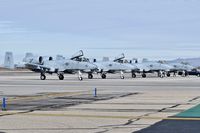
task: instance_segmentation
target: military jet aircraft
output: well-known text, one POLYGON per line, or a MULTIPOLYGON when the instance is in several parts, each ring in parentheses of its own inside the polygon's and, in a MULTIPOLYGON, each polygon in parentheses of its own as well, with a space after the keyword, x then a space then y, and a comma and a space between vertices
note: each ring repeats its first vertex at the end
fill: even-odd
POLYGON ((98 70, 98 72, 96 73, 100 73, 103 80, 104 79, 106 78, 106 74, 109 73, 113 74, 118 73, 120 73, 120 78, 123 79, 124 79, 124 73, 129 72, 134 68, 131 66, 126 65, 122 63, 112 61, 108 61, 102 60, 104 61, 97 61, 93 63, 97 66, 98 70))
MULTIPOLYGON (((116 59, 113 61, 109 61, 109 58, 108 57, 104 57, 102 61, 97 61, 95 58, 92 63, 96 66, 97 66, 98 69, 97 69, 96 73, 100 73, 102 79, 106 79, 106 74, 109 73, 113 74, 118 73, 120 73, 120 78, 123 79, 124 79, 124 72, 128 72, 132 70, 133 68, 133 66, 124 65, 123 63, 117 62, 115 61, 118 59, 116 59)), ((71 59, 74 60, 82 62, 89 62, 91 61, 87 58, 82 56, 84 56, 84 55, 82 50, 80 50, 77 55, 76 53, 71 59)), ((88 75, 88 78, 93 78, 92 72, 91 71, 88 75)))
MULTIPOLYGON (((161 63, 166 64, 172 66, 171 71, 170 69, 170 73, 174 73, 174 76, 176 76, 176 72, 179 76, 180 75, 184 77, 188 75, 188 72, 193 70, 195 68, 187 63, 182 62, 178 63, 180 62, 175 62, 167 61, 169 62, 164 61, 161 63)), ((169 74, 168 76, 170 76, 169 74)))
POLYGON ((51 57, 45 58, 41 56, 40 56, 36 58, 30 54, 27 54, 25 58, 23 60, 25 63, 25 67, 35 72, 37 72, 41 73, 40 75, 40 79, 43 80, 47 79, 45 74, 47 73, 51 74, 55 73, 57 74, 59 79, 62 80, 64 79, 64 75, 65 73, 72 74, 78 73, 78 78, 79 80, 83 80, 82 76, 82 72, 96 71, 96 66, 88 62, 81 62, 68 59, 62 59, 62 58, 58 60, 53 60, 53 58, 51 57))
POLYGON ((135 78, 136 76, 135 72, 136 73, 142 73, 142 77, 144 78, 146 77, 146 73, 150 73, 157 72, 159 77, 164 77, 166 72, 169 72, 171 68, 172 67, 165 64, 161 64, 156 62, 144 60, 142 63, 138 63, 138 61, 134 59, 129 61, 126 59, 125 58, 124 54, 122 53, 120 57, 121 58, 116 58, 115 61, 122 63, 124 63, 126 65, 132 66, 132 71, 131 69, 132 75, 132 77, 135 78))
MULTIPOLYGON (((73 55, 71 55, 73 56, 69 59, 72 60, 80 62, 90 63, 91 64, 89 59, 84 57, 84 54, 82 50, 79 51, 73 55)), ((92 79, 93 77, 93 72, 94 74, 97 70, 97 67, 95 64, 96 68, 96 69, 91 69, 90 71, 84 72, 88 74, 88 79, 92 79)))
POLYGON ((138 63, 138 61, 136 61, 134 62, 136 63, 132 63, 135 61, 133 61, 130 62, 137 66, 137 68, 139 68, 141 74, 142 72, 142 77, 145 78, 146 78, 146 73, 153 73, 155 72, 159 75, 157 76, 162 78, 166 75, 164 74, 168 75, 170 71, 172 68, 172 67, 166 64, 162 64, 158 62, 153 61, 149 61, 145 59, 141 62, 143 63, 138 63))
POLYGON ((130 68, 130 70, 126 70, 125 72, 130 73, 132 73, 132 78, 136 78, 136 73, 139 73, 140 69, 135 65, 130 63, 130 61, 126 60, 125 57, 124 53, 120 54, 117 58, 116 56, 114 62, 123 63, 123 65, 128 66, 126 67, 130 68))

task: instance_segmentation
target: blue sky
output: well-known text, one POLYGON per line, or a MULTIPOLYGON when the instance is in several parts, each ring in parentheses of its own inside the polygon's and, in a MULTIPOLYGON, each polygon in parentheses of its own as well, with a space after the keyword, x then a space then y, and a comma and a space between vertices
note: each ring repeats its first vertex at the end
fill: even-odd
POLYGON ((18 61, 26 52, 32 52, 41 55, 55 55, 58 53, 66 56, 70 56, 80 49, 84 50, 86 56, 99 58, 103 56, 108 56, 113 57, 123 52, 124 52, 129 59, 135 57, 139 58, 162 59, 160 58, 169 59, 183 57, 200 57, 199 49, 200 50, 200 0, 33 0, 0 0, 0 61, 3 58, 5 51, 13 51, 18 61))

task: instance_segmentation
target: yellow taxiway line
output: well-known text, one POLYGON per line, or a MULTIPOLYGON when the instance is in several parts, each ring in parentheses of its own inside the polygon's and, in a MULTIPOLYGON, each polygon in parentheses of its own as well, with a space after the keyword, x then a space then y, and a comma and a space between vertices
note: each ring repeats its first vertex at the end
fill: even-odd
POLYGON ((48 116, 63 117, 73 117, 88 118, 101 118, 116 119, 150 119, 165 120, 200 120, 200 118, 187 118, 171 117, 164 117, 148 116, 141 116, 143 117, 139 116, 119 116, 103 115, 87 115, 71 114, 54 114, 38 113, 29 113, 24 115, 37 116, 48 116))
POLYGON ((16 115, 31 116, 35 116, 52 117, 71 117, 88 118, 93 118, 110 119, 143 119, 160 120, 185 120, 200 121, 200 118, 192 118, 186 117, 188 118, 174 117, 164 117, 148 116, 120 116, 104 115, 92 115, 72 114, 56 113, 58 114, 48 113, 22 113, 15 111, 11 111, 13 112, 1 112, 0 115, 16 115))

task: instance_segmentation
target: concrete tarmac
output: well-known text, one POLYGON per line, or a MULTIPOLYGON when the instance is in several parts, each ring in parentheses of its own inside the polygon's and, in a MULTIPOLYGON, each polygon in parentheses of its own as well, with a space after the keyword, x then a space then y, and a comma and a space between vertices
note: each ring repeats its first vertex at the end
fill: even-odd
POLYGON ((112 75, 108 75, 108 79, 101 79, 99 75, 94 75, 94 79, 87 79, 87 75, 84 75, 84 81, 79 81, 76 75, 65 75, 65 80, 61 81, 54 75, 47 75, 47 80, 43 81, 39 80, 39 74, 27 72, 0 72, 0 98, 6 97, 7 103, 7 111, 0 111, 0 132, 23 133, 27 132, 38 133, 48 132, 53 133, 57 132, 78 133, 130 133, 141 130, 169 117, 175 115, 199 104, 200 100, 200 78, 191 76, 187 77, 174 77, 158 78, 150 75, 144 79, 139 77, 134 79, 130 78, 130 74, 125 75, 125 79, 120 79, 118 74, 112 75), (97 97, 92 96, 94 88, 97 88, 97 97))

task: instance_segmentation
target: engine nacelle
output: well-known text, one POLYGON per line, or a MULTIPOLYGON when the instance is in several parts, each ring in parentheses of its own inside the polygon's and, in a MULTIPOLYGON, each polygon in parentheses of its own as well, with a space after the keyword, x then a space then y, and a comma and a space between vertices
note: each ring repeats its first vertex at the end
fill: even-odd
POLYGON ((44 62, 44 60, 42 56, 40 56, 38 60, 39 62, 39 64, 43 64, 44 62))
POLYGON ((49 61, 52 61, 53 59, 54 58, 50 56, 49 59, 49 61))
POLYGON ((51 57, 43 56, 39 56, 38 61, 39 64, 44 64, 45 61, 52 61, 53 59, 53 57, 49 56, 51 57))

